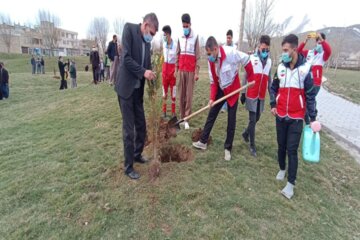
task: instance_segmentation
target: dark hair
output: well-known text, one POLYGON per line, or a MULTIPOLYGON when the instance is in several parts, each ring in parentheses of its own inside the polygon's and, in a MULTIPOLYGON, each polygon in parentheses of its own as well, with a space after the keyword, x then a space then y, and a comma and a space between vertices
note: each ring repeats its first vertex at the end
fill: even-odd
POLYGON ((229 36, 229 34, 232 38, 233 36, 233 31, 231 29, 227 31, 226 36, 229 36))
POLYGON ((267 45, 270 46, 270 37, 267 35, 262 35, 260 38, 259 42, 260 42, 261 45, 262 43, 267 45))
POLYGON ((113 35, 113 39, 118 36, 115 34, 113 35))
MULTIPOLYGON (((326 40, 326 36, 322 31, 320 34, 323 40, 326 40)), ((316 41, 320 40, 318 39, 320 38, 316 38, 316 41)))
POLYGON ((143 20, 143 22, 147 22, 152 25, 155 29, 156 33, 158 30, 159 23, 157 17, 155 13, 149 13, 147 14, 146 14, 143 20))
POLYGON ((171 27, 169 25, 165 25, 162 29, 162 31, 170 35, 171 35, 171 27))
POLYGON ((210 36, 207 40, 205 45, 205 49, 213 50, 215 49, 213 48, 218 46, 218 44, 216 40, 213 36, 210 36))
POLYGON ((191 23, 191 19, 189 14, 188 13, 184 13, 186 14, 183 14, 181 18, 182 22, 182 23, 186 23, 190 24, 191 23))
POLYGON ((281 45, 283 46, 285 43, 289 43, 292 47, 297 47, 298 45, 298 38, 297 36, 293 34, 288 34, 290 35, 285 36, 283 40, 281 45))

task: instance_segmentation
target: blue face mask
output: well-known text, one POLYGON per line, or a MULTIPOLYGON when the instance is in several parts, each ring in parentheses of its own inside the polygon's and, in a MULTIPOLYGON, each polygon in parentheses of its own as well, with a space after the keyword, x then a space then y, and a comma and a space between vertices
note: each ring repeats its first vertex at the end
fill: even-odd
POLYGON ((187 36, 189 35, 190 31, 190 29, 188 28, 183 28, 184 35, 187 36))
POLYGON ((214 63, 216 60, 216 59, 213 55, 209 55, 211 56, 208 56, 208 59, 209 61, 214 63))
POLYGON ((288 63, 292 61, 292 56, 291 58, 288 52, 284 52, 283 54, 282 52, 281 58, 284 63, 288 63))
POLYGON ((261 52, 260 56, 261 56, 262 59, 266 59, 268 56, 268 52, 264 51, 266 52, 261 52))
POLYGON ((315 51, 319 53, 322 53, 323 52, 323 48, 321 44, 317 44, 315 48, 315 51))
POLYGON ((152 38, 151 34, 144 34, 144 41, 148 43, 151 43, 153 36, 152 38))

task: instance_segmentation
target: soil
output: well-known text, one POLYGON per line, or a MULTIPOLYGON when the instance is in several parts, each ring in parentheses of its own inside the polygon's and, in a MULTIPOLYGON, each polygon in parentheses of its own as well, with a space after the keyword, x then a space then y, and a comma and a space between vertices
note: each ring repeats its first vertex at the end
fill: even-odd
MULTIPOLYGON (((200 140, 201 134, 202 136, 203 131, 200 127, 199 129, 196 129, 192 134, 192 142, 196 142, 200 140)), ((213 144, 212 143, 212 138, 210 135, 207 143, 207 145, 213 144)))

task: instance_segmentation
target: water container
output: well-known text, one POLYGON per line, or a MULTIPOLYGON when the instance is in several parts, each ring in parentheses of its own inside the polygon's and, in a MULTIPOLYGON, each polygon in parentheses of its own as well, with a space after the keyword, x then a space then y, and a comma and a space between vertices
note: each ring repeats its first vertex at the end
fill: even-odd
POLYGON ((314 133, 312 129, 311 129, 309 125, 305 125, 303 132, 302 153, 302 154, 304 161, 312 163, 318 163, 320 160, 320 137, 319 132, 314 133))

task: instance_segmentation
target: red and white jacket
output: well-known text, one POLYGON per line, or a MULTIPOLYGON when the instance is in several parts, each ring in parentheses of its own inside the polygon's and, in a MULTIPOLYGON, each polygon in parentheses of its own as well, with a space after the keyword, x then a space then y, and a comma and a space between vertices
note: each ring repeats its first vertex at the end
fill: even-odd
POLYGON ((170 45, 168 46, 167 42, 164 42, 163 45, 163 50, 164 62, 162 68, 162 73, 165 74, 174 74, 176 61, 176 56, 177 44, 172 40, 170 45))
POLYGON ((291 69, 289 63, 280 63, 275 74, 272 84, 270 94, 270 104, 272 108, 276 107, 277 111, 278 117, 283 118, 300 119, 304 119, 306 109, 308 110, 310 118, 314 120, 316 116, 316 111, 315 92, 313 86, 313 80, 310 75, 311 64, 305 60, 305 59, 302 55, 298 55, 299 57, 294 69, 291 69))
POLYGON ((319 86, 321 86, 322 80, 322 76, 323 66, 325 63, 329 58, 331 54, 331 48, 329 44, 325 41, 321 42, 323 48, 323 52, 321 53, 316 52, 314 49, 310 50, 304 50, 305 44, 304 42, 301 43, 298 48, 298 52, 305 56, 307 61, 312 65, 312 76, 314 81, 314 85, 319 86))
POLYGON ((198 36, 194 34, 192 28, 189 36, 183 36, 179 38, 178 43, 178 48, 177 52, 178 56, 178 70, 182 71, 191 72, 195 72, 196 69, 197 59, 198 58, 197 53, 199 46, 198 40, 198 36))
MULTIPOLYGON (((228 46, 219 46, 219 50, 218 59, 216 63, 208 61, 208 65, 210 81, 210 100, 216 101, 217 90, 222 89, 225 95, 233 92, 241 87, 240 80, 238 72, 239 65, 242 64, 246 69, 249 64, 250 60, 250 56, 245 53, 239 51, 232 47, 228 46)), ((239 93, 234 95, 227 99, 227 102, 230 107, 234 106, 237 101, 239 97, 239 93)))
POLYGON ((247 89, 246 94, 246 98, 251 99, 257 99, 264 100, 268 87, 268 83, 270 78, 269 76, 271 68, 272 62, 270 58, 268 57, 265 65, 264 67, 260 58, 257 53, 250 55, 250 60, 251 64, 246 68, 247 78, 247 82, 250 82, 255 81, 255 85, 252 87, 247 89))

